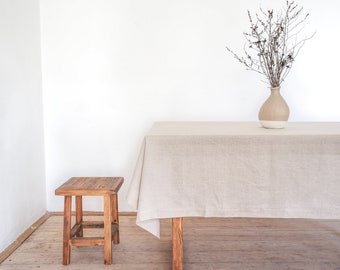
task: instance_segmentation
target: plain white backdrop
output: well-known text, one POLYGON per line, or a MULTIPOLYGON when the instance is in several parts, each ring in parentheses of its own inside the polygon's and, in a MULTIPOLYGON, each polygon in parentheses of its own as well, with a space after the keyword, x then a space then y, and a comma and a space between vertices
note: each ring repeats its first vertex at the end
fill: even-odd
MULTIPOLYGON (((127 180, 120 194, 120 207, 122 211, 130 210, 124 199, 142 139, 154 121, 177 120, 241 121, 245 120, 256 121, 259 108, 269 94, 268 87, 257 74, 248 71, 226 51, 226 44, 241 53, 244 45, 242 32, 248 30, 247 9, 257 12, 259 8, 283 8, 286 1, 258 1, 248 0, 238 1, 212 0, 131 0, 127 1, 97 0, 41 0, 42 58, 46 155, 47 206, 49 210, 62 210, 62 199, 53 195, 54 189, 71 176, 84 175, 122 175, 127 180)), ((336 0, 322 1, 298 1, 310 15, 301 39, 316 32, 315 37, 306 43, 301 51, 287 80, 282 86, 282 93, 290 106, 291 112, 290 121, 340 121, 339 91, 337 82, 339 57, 337 46, 338 39, 336 27, 340 22, 337 12, 340 6, 336 0)), ((87 206, 93 210, 101 207, 101 202, 92 201, 87 206)))
POLYGON ((40 32, 39 0, 9 0, 0 0, 0 212, 1 216, 0 229, 0 252, 12 242, 46 212, 45 172, 44 163, 44 151, 42 105, 40 32))
MULTIPOLYGON (((256 12, 260 6, 264 9, 285 7, 284 0, 115 0, 0 0, 0 6, 2 71, 11 70, 1 77, 1 101, 3 113, 0 117, 2 157, 1 183, 9 188, 7 194, 1 196, 2 214, 7 220, 2 223, 4 228, 13 228, 15 216, 30 216, 21 227, 2 231, 9 236, 0 242, 0 250, 7 245, 25 228, 40 216, 44 209, 51 211, 62 211, 63 198, 54 196, 55 188, 72 176, 124 176, 126 181, 120 193, 120 211, 133 211, 126 203, 125 196, 143 137, 154 121, 188 120, 199 121, 257 121, 258 110, 269 94, 268 87, 257 74, 249 72, 226 51, 226 45, 241 53, 244 45, 243 31, 248 30, 247 9, 256 12), (29 153, 21 159, 7 153, 24 153, 29 153), (15 200, 18 185, 22 201, 15 200), (34 205, 30 215, 24 204, 34 205)), ((340 121, 338 72, 340 60, 338 31, 340 2, 336 0, 303 0, 296 2, 310 13, 306 28, 306 35, 317 33, 302 49, 289 76, 282 86, 282 93, 290 107, 291 112, 290 121, 340 121)), ((102 200, 90 199, 85 202, 86 210, 102 210, 102 200)))

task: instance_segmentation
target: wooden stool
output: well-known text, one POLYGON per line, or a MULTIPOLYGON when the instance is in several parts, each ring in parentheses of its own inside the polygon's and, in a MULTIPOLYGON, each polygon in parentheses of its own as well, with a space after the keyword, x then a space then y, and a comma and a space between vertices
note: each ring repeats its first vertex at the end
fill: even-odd
POLYGON ((58 195, 64 196, 64 216, 63 239, 63 264, 67 266, 70 262, 71 246, 87 246, 104 245, 104 264, 112 264, 112 240, 115 244, 119 244, 119 231, 118 208, 118 203, 117 194, 124 181, 123 177, 73 177, 55 190, 55 194, 58 195), (83 221, 82 196, 104 196, 104 222, 92 221, 83 221), (104 237, 99 238, 89 237, 90 238, 83 237, 83 228, 104 228, 104 237), (71 228, 71 212, 72 196, 75 196, 76 214, 76 224, 71 228))

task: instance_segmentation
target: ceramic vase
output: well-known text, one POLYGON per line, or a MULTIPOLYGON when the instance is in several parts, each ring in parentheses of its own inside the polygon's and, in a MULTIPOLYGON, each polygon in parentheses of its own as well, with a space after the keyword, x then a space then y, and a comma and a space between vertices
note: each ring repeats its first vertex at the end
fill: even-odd
POLYGON ((286 102, 283 98, 280 93, 280 87, 271 87, 271 93, 267 100, 265 101, 260 110, 258 115, 261 125, 265 128, 269 128, 274 129, 283 128, 285 127, 289 117, 289 108, 286 102))

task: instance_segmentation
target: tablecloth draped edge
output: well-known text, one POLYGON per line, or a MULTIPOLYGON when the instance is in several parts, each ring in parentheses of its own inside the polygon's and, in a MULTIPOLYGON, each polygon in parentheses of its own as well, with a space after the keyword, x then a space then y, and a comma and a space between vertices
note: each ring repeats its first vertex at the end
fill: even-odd
POLYGON ((126 198, 129 205, 133 207, 136 210, 138 210, 138 203, 140 192, 140 187, 141 183, 140 179, 142 178, 143 168, 145 149, 145 137, 142 143, 138 158, 136 164, 135 169, 132 176, 129 188, 127 194, 126 198))

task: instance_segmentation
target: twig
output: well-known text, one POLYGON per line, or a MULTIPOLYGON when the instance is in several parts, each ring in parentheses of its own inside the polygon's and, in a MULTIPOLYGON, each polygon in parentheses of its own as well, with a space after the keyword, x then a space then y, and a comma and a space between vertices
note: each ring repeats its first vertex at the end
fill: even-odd
POLYGON ((309 14, 304 15, 300 20, 304 8, 301 8, 293 1, 286 0, 286 7, 282 13, 274 14, 273 10, 264 11, 261 7, 260 12, 253 16, 248 10, 248 17, 250 24, 250 31, 243 33, 247 44, 244 48, 244 57, 240 57, 232 50, 228 47, 225 48, 241 63, 249 70, 254 71, 266 77, 271 87, 276 87, 280 85, 289 73, 293 63, 306 41, 312 38, 314 34, 297 42, 297 37, 303 29, 303 25, 307 19, 309 14))

